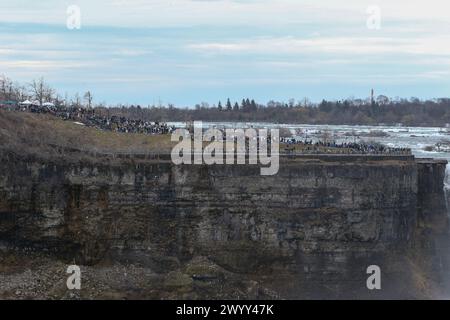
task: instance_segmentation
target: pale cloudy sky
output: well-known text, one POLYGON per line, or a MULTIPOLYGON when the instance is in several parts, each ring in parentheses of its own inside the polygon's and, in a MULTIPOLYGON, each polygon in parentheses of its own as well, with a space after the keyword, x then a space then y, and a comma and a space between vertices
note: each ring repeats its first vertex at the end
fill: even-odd
POLYGON ((376 1, 354 0, 130 0, 41 0, 0 0, 0 72, 21 83, 42 76, 63 94, 93 90, 96 102, 151 104, 160 101, 188 107, 202 101, 215 103, 228 97, 239 101, 244 97, 254 98, 258 101, 298 99, 308 97, 315 101, 325 98, 340 99, 351 96, 366 97, 372 87, 380 94, 408 97, 415 96, 425 98, 450 96, 450 2, 446 0, 380 0, 376 1), (81 10, 81 30, 69 30, 66 26, 68 5, 77 5, 81 10), (368 7, 376 5, 381 9, 381 28, 377 30, 367 28, 368 7))

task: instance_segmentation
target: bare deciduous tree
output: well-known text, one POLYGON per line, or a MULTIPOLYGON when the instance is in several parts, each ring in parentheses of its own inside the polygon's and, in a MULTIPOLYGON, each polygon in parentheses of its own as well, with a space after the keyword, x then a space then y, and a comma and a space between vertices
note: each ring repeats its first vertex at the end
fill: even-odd
POLYGON ((76 93, 72 101, 72 105, 78 108, 81 107, 81 99, 79 93, 76 93))
POLYGON ((44 101, 49 102, 53 100, 53 98, 55 91, 43 80, 45 79, 41 77, 40 79, 32 81, 29 86, 30 86, 31 92, 34 98, 38 101, 40 105, 42 105, 44 101))
POLYGON ((92 108, 93 96, 91 92, 89 91, 88 91, 84 94, 84 98, 86 102, 87 108, 91 109, 92 108))
POLYGON ((5 100, 9 100, 13 99, 14 90, 12 81, 4 75, 3 74, 0 78, 0 98, 5 100))

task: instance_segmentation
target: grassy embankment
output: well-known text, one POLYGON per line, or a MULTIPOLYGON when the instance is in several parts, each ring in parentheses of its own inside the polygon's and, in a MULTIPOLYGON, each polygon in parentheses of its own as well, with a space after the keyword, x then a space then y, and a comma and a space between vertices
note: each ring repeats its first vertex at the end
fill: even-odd
POLYGON ((170 135, 150 135, 112 132, 84 126, 70 121, 66 121, 50 115, 15 112, 0 110, 0 152, 6 152, 10 151, 25 156, 38 156, 42 158, 48 158, 69 156, 75 160, 87 157, 86 153, 91 154, 95 152, 100 154, 123 153, 167 153, 171 151, 173 144, 170 140, 170 135))

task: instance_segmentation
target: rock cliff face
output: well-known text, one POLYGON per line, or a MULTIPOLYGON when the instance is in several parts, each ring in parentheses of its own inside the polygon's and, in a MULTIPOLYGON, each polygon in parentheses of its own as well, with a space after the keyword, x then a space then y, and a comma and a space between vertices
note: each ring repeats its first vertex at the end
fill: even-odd
POLYGON ((92 267, 114 263, 144 267, 163 277, 157 291, 146 297, 190 298, 332 298, 427 297, 440 280, 430 283, 425 280, 430 272, 442 272, 442 266, 436 265, 435 235, 445 238, 447 217, 443 189, 445 163, 430 161, 417 161, 412 157, 323 157, 282 158, 279 173, 275 176, 262 177, 258 166, 174 166, 170 161, 129 159, 113 164, 43 162, 10 154, 0 156, 0 239, 3 249, 47 253, 61 261, 70 261, 92 267), (366 267, 377 264, 382 270, 383 288, 379 291, 369 291, 366 286, 366 267))

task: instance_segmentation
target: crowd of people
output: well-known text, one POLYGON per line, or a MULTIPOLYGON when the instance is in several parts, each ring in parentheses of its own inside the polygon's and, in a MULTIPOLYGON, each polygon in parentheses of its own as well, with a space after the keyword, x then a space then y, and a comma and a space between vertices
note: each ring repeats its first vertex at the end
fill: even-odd
POLYGON ((320 141, 314 142, 312 139, 308 140, 298 140, 294 138, 280 138, 280 142, 288 146, 288 151, 290 147, 298 146, 302 153, 322 153, 326 152, 328 153, 361 154, 382 154, 405 155, 411 155, 411 149, 407 148, 396 148, 390 147, 377 143, 353 142, 340 142, 342 143, 320 141))
POLYGON ((165 123, 131 119, 121 116, 106 116, 95 113, 95 109, 78 108, 76 107, 60 108, 52 108, 33 106, 29 108, 23 108, 20 110, 36 113, 48 113, 54 115, 63 119, 81 123, 87 126, 94 127, 98 129, 103 130, 125 133, 139 133, 151 135, 166 134, 173 132, 176 128, 169 126, 165 123))

